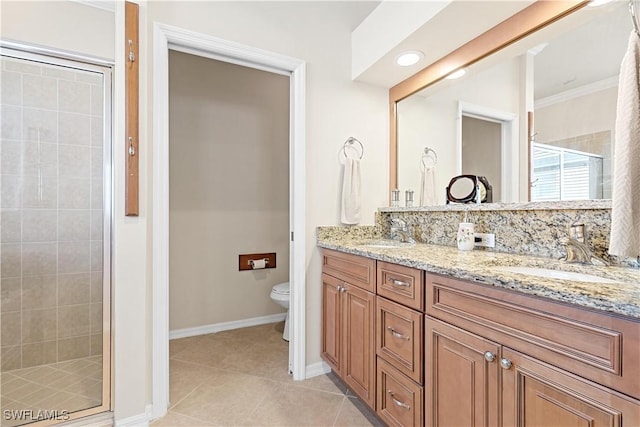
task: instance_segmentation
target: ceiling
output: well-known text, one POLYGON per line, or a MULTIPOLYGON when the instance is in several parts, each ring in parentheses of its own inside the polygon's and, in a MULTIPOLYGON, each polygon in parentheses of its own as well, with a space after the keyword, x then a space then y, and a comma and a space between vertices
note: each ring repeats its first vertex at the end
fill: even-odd
MULTIPOLYGON (((422 26, 381 57, 365 71, 358 76, 355 80, 385 87, 391 87, 405 79, 486 31, 531 4, 533 0, 496 1, 470 0, 454 0, 434 16, 425 21, 422 26), (418 64, 408 67, 401 67, 395 64, 395 58, 402 52, 408 50, 418 50, 424 53, 424 58, 418 64)), ((392 1, 391 5, 402 7, 402 1, 392 1)))
POLYGON ((575 13, 575 17, 561 21, 554 25, 564 29, 564 33, 548 39, 548 45, 534 59, 535 92, 535 100, 612 78, 616 84, 621 61, 626 49, 629 36, 632 26, 627 1, 617 1, 601 7, 587 7, 575 13))
MULTIPOLYGON (((632 27, 627 2, 618 0, 600 7, 585 7, 569 16, 476 64, 471 67, 475 73, 507 58, 519 55, 530 49, 541 49, 535 57, 535 100, 597 82, 616 78, 632 27)), ((422 69, 532 3, 528 1, 453 1, 447 7, 380 59, 355 80, 386 87, 391 87, 422 69), (416 49, 425 53, 425 58, 413 67, 400 67, 395 64, 395 58, 401 51, 416 49)), ((455 81, 438 82, 438 89, 455 83, 455 81)), ((421 94, 425 95, 430 91, 425 91, 421 94)))

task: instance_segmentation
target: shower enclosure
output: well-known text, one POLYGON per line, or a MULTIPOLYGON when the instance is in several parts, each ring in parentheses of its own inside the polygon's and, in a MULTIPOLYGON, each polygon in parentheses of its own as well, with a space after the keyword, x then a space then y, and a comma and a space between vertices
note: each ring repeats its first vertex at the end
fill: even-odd
POLYGON ((0 403, 3 427, 33 423, 50 424, 106 411, 110 406, 110 290, 111 158, 111 68, 106 64, 82 58, 50 53, 4 43, 1 49, 0 88, 0 259, 0 347, 0 403))

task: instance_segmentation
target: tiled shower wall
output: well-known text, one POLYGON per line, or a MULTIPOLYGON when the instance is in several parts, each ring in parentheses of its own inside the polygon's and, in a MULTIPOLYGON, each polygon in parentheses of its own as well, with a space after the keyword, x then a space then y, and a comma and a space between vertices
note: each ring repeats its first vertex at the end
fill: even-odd
POLYGON ((0 120, 0 177, 1 185, 0 218, 1 370, 5 371, 100 354, 102 349, 103 191, 103 88, 102 75, 55 66, 3 57, 1 67, 0 120))

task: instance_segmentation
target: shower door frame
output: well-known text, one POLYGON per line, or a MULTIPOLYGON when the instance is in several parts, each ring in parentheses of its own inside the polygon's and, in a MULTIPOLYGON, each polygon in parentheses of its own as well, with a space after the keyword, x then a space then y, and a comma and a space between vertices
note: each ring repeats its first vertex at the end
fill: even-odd
POLYGON ((67 420, 45 420, 28 423, 22 425, 35 427, 52 425, 76 420, 84 417, 101 414, 112 410, 112 334, 111 317, 112 238, 113 204, 112 197, 114 184, 113 179, 113 85, 114 62, 103 58, 66 51, 33 44, 19 42, 0 38, 0 55, 12 58, 83 71, 98 73, 103 76, 103 172, 102 176, 103 182, 103 273, 102 296, 102 332, 103 336, 102 347, 102 396, 101 405, 70 413, 67 420))

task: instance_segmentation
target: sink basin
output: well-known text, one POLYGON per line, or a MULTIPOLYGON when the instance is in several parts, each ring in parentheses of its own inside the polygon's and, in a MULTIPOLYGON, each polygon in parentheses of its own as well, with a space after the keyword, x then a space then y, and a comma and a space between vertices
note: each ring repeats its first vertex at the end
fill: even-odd
POLYGON ((495 267, 496 270, 539 277, 572 281, 592 283, 619 283, 619 281, 592 275, 580 273, 556 270, 536 267, 514 266, 504 266, 502 267, 495 267))
POLYGON ((364 242, 359 245, 370 248, 397 248, 411 246, 414 244, 410 243, 405 243, 394 240, 376 240, 374 241, 364 242))

